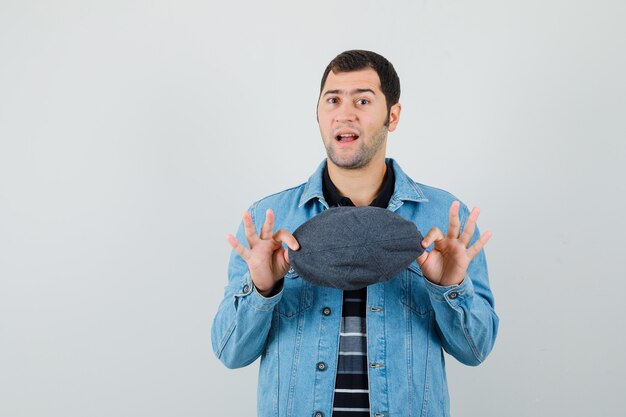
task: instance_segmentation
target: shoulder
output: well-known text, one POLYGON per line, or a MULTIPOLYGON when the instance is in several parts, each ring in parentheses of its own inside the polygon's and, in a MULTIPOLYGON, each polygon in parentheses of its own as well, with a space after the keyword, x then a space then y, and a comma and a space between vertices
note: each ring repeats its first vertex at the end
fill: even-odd
POLYGON ((443 230, 447 228, 450 207, 455 200, 461 202, 460 213, 462 223, 469 213, 466 205, 455 195, 444 189, 418 182, 406 177, 411 186, 415 188, 421 197, 419 200, 404 200, 402 205, 397 211, 398 214, 416 223, 420 231, 426 231, 435 226, 443 230))
POLYGON ((306 184, 305 182, 296 186, 268 195, 254 202, 251 207, 256 210, 263 210, 271 208, 275 210, 290 207, 297 207, 306 184))
POLYGON ((316 207, 318 205, 310 203, 303 205, 301 203, 302 196, 305 190, 306 183, 301 184, 267 196, 254 202, 249 209, 254 223, 257 228, 261 227, 265 220, 266 210, 272 209, 275 216, 275 230, 283 228, 292 231, 305 221, 314 216, 320 209, 316 207))
POLYGON ((432 205, 440 203, 450 205, 448 204, 458 199, 453 194, 443 189, 435 187, 415 181, 411 176, 402 169, 397 161, 393 159, 388 159, 393 164, 396 180, 396 192, 407 200, 413 200, 418 203, 425 202, 436 203, 432 205))
POLYGON ((264 221, 267 209, 273 209, 275 216, 275 229, 284 228, 290 230, 322 211, 323 207, 319 200, 322 195, 322 171, 326 163, 325 159, 318 167, 316 171, 308 178, 308 180, 297 185, 269 195, 254 202, 249 209, 254 223, 258 228, 264 221))
POLYGON ((396 179, 394 195, 398 198, 406 203, 412 203, 418 206, 426 207, 430 207, 435 210, 439 210, 441 206, 448 208, 451 203, 458 199, 455 195, 443 189, 418 182, 412 179, 400 166, 394 159, 389 159, 393 164, 396 179))
POLYGON ((454 195, 446 190, 421 183, 413 182, 421 190, 428 202, 435 206, 442 205, 448 207, 453 201, 460 200, 454 195))

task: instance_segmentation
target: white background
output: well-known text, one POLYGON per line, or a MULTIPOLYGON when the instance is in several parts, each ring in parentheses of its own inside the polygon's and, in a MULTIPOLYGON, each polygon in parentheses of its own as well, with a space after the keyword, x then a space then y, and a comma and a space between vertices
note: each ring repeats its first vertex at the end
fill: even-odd
POLYGON ((254 416, 257 363, 241 370, 227 370, 210 351, 210 326, 225 285, 229 247, 223 236, 236 230, 242 210, 259 197, 305 181, 325 156, 314 115, 320 79, 326 64, 342 50, 360 48, 380 52, 394 64, 401 78, 403 111, 398 130, 390 135, 388 151, 415 180, 449 190, 471 206, 481 205, 481 229, 495 233, 486 249, 501 327, 493 354, 478 368, 467 368, 448 359, 453 416, 622 416, 626 372, 624 324, 626 149, 626 4, 622 0, 414 1, 217 2, 213 1, 0 1, 0 417, 168 416, 254 416))

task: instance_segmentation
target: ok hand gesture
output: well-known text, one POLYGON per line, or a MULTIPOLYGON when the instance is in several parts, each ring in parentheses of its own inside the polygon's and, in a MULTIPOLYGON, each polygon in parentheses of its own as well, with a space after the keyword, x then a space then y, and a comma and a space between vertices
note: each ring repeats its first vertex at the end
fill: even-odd
POLYGON ((266 212, 266 217, 259 236, 256 232, 250 213, 246 211, 243 215, 243 221, 246 239, 249 245, 249 249, 242 244, 231 234, 227 235, 228 242, 244 260, 248 266, 253 284, 261 294, 268 295, 274 286, 287 272, 289 268, 288 250, 282 248, 282 242, 286 243, 288 247, 295 251, 299 249, 299 244, 293 235, 284 228, 273 234, 274 220, 274 212, 269 208, 266 212))
POLYGON ((416 259, 425 277, 430 281, 441 286, 448 286, 461 283, 465 277, 469 264, 489 240, 491 236, 491 232, 485 232, 473 245, 469 246, 475 230, 476 222, 480 212, 479 208, 474 208, 471 212, 461 234, 459 215, 460 202, 456 201, 451 204, 449 215, 449 226, 447 236, 444 236, 441 230, 435 227, 430 230, 422 241, 422 245, 425 249, 434 242, 434 248, 429 252, 424 252, 416 259))

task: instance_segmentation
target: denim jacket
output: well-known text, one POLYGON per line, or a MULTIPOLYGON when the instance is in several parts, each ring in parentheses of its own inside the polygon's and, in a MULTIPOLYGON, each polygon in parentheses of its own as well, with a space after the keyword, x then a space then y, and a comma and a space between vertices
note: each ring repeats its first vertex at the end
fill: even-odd
MULTIPOLYGON (((477 365, 484 360, 494 345, 498 326, 493 297, 489 287, 485 256, 482 250, 470 263, 466 277, 460 285, 441 287, 426 280, 416 262, 389 281, 367 287, 367 354, 371 416, 376 417, 449 416, 449 402, 443 350, 464 364, 477 365)), ((245 262, 233 251, 230 258, 227 287, 212 326, 212 347, 217 357, 229 368, 243 367, 261 357, 258 386, 258 417, 331 417, 332 411, 342 312, 342 290, 312 285, 290 270, 278 284, 274 295, 266 298, 255 289, 245 262)), ((415 183, 393 162, 396 181, 388 209, 415 223, 423 234, 435 226, 447 232, 449 207, 456 198, 445 191, 415 183)), ((267 197, 253 204, 249 210, 258 233, 263 223, 266 209, 274 209, 277 230, 283 228, 292 232, 301 224, 328 208, 322 193, 322 172, 325 160, 306 183, 267 197)), ((463 227, 469 213, 465 205, 461 203, 460 218, 463 227)), ((241 224, 236 235, 239 241, 247 244, 241 224)), ((471 243, 480 236, 477 229, 471 243)))

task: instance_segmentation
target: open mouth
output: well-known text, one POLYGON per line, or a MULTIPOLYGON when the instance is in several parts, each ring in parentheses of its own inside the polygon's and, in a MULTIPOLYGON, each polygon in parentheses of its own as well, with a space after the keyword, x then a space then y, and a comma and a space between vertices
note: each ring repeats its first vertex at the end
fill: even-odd
POLYGON ((352 142, 358 139, 359 135, 355 133, 344 133, 340 134, 337 134, 335 138, 338 142, 343 143, 347 143, 352 142))

